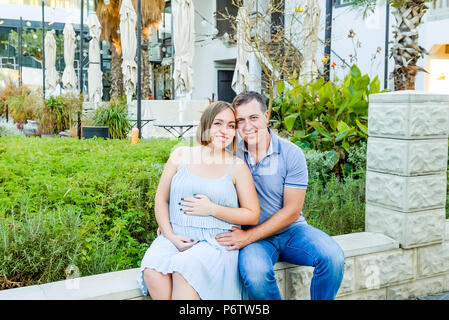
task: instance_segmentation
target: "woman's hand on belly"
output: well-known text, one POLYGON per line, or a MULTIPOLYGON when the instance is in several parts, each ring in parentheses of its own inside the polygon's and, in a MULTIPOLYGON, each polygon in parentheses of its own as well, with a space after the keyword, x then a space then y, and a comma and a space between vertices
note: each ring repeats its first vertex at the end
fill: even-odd
POLYGON ((213 215, 215 205, 207 196, 199 194, 195 194, 193 198, 182 198, 180 204, 182 207, 183 212, 190 215, 207 216, 213 215))
POLYGON ((180 235, 173 234, 170 236, 166 238, 173 243, 179 251, 184 251, 190 248, 199 242, 198 240, 194 240, 180 235))

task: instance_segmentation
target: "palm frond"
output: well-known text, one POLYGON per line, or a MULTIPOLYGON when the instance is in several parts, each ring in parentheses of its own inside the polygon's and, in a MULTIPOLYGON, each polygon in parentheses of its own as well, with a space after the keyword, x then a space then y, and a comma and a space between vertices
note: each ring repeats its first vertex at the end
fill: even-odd
MULTIPOLYGON (((163 12, 165 7, 165 1, 161 0, 145 0, 141 2, 141 9, 142 25, 142 29, 158 23, 161 21, 163 12)), ((137 11, 137 0, 132 0, 133 6, 137 11)))
POLYGON ((96 13, 101 25, 102 29, 100 39, 110 42, 110 41, 119 39, 119 34, 118 36, 117 30, 119 29, 120 19, 119 11, 120 7, 120 1, 111 0, 109 5, 104 4, 104 0, 98 2, 96 9, 96 13))

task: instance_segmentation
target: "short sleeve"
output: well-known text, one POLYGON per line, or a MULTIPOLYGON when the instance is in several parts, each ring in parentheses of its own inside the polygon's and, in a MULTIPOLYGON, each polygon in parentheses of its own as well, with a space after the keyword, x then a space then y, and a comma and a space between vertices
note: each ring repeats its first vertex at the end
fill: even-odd
POLYGON ((307 165, 306 160, 304 154, 300 148, 295 145, 291 145, 287 154, 286 159, 286 166, 287 170, 284 184, 286 187, 290 187, 303 189, 307 189, 308 183, 308 176, 307 165))

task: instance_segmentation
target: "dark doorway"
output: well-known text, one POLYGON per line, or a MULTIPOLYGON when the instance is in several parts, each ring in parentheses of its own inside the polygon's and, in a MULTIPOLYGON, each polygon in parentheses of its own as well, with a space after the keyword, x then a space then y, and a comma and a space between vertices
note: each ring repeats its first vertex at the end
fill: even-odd
POLYGON ((218 100, 225 101, 231 103, 236 95, 234 91, 231 87, 234 70, 218 70, 218 100))

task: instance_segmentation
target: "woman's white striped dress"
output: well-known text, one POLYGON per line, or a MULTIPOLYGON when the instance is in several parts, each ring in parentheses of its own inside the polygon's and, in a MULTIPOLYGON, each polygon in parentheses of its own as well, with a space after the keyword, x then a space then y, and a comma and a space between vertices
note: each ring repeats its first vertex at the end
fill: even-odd
POLYGON ((236 190, 229 172, 236 161, 234 160, 227 173, 218 179, 208 179, 194 174, 184 165, 172 178, 170 189, 170 221, 175 234, 182 235, 199 241, 197 244, 185 251, 181 252, 162 234, 155 239, 143 257, 137 277, 137 281, 143 294, 147 295, 148 291, 143 278, 143 270, 148 267, 164 274, 179 272, 198 293, 201 299, 228 300, 247 299, 248 297, 240 278, 238 270, 238 250, 228 251, 215 240, 216 235, 230 231, 232 226, 241 227, 210 216, 202 216, 188 215, 183 212, 179 203, 182 198, 192 197, 196 194, 202 194, 208 196, 211 201, 220 205, 234 208, 239 206, 236 190))

